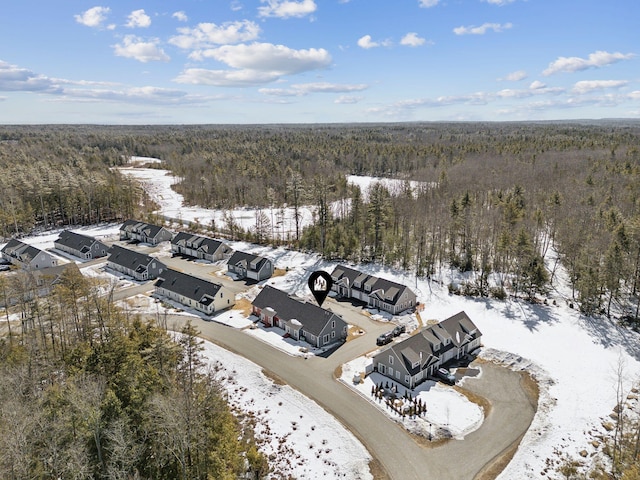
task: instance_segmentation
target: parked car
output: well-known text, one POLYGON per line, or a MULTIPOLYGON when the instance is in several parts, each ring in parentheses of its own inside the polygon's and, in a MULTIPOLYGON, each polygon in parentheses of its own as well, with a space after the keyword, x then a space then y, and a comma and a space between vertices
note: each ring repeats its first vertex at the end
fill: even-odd
POLYGON ((394 337, 396 337, 406 332, 406 326, 404 325, 397 325, 392 331, 394 337))
POLYGON ((392 342, 394 336, 392 331, 381 334, 377 339, 375 343, 379 346, 385 345, 391 342, 392 342))
POLYGON ((440 368, 436 371, 436 375, 443 380, 451 384, 455 384, 455 375, 451 373, 448 369, 444 368, 440 368))

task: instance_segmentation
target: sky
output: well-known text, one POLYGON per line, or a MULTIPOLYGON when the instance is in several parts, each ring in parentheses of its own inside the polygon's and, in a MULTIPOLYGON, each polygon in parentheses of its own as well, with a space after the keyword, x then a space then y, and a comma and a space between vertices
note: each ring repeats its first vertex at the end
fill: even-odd
POLYGON ((88 123, 95 124, 226 124, 550 120, 571 119, 632 118, 640 117, 640 2, 634 0, 200 0, 19 0, 0 3, 0 124, 88 123))

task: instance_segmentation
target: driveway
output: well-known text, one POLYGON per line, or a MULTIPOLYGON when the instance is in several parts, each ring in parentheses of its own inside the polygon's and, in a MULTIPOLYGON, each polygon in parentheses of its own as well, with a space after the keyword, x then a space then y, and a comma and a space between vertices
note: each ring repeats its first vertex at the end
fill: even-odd
MULTIPOLYGON (((344 362, 364 353, 375 336, 367 335, 344 345, 328 358, 311 357, 307 360, 285 354, 265 343, 236 329, 198 319, 191 319, 203 337, 245 357, 281 378, 291 386, 318 403, 356 435, 385 470, 390 478, 396 480, 471 480, 490 462, 519 440, 529 427, 535 413, 535 406, 525 392, 520 374, 492 364, 482 364, 483 373, 480 377, 466 380, 465 388, 486 398, 492 407, 481 427, 461 441, 450 441, 438 446, 424 446, 415 441, 405 430, 368 401, 343 384, 334 379, 334 370, 344 362)), ((169 325, 179 330, 187 319, 179 316, 169 316, 169 325)))

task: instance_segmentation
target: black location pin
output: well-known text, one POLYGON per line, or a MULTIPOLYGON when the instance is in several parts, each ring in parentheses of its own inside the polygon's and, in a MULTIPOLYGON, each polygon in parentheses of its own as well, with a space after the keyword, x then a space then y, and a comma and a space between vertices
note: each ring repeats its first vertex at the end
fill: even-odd
POLYGON ((333 281, 329 273, 322 271, 316 271, 311 274, 309 278, 308 285, 317 302, 321 306, 330 291, 333 284, 333 281))

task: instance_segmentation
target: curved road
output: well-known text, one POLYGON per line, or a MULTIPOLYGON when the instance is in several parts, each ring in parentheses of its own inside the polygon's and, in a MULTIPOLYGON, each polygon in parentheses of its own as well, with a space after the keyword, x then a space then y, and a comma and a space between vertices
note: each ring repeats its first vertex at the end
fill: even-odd
MULTIPOLYGON (((488 399, 493 407, 480 428, 466 437, 464 441, 450 441, 438 446, 421 446, 402 427, 390 419, 375 406, 348 387, 334 379, 334 372, 338 366, 374 348, 377 331, 388 329, 388 325, 380 325, 359 314, 358 323, 368 334, 348 342, 327 358, 311 357, 307 360, 301 357, 292 357, 241 331, 210 321, 192 318, 192 323, 200 330, 201 336, 243 356, 281 378, 288 384, 315 401, 337 418, 358 437, 391 478, 395 480, 471 480, 490 462, 519 441, 531 423, 536 407, 522 388, 520 374, 492 364, 483 364, 483 374, 478 378, 466 380, 465 388, 488 399)), ((187 319, 179 316, 169 316, 170 323, 178 331, 187 319)))

